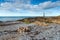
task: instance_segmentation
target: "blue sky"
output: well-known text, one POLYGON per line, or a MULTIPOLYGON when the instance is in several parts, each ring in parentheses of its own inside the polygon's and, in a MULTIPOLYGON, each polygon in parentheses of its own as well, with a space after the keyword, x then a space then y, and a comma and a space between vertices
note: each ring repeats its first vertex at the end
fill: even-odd
POLYGON ((32 4, 39 4, 43 2, 50 1, 55 2, 60 0, 32 0, 32 4))
POLYGON ((60 0, 0 0, 0 16, 42 16, 44 12, 45 14, 46 12, 46 16, 56 16, 60 15, 60 0))

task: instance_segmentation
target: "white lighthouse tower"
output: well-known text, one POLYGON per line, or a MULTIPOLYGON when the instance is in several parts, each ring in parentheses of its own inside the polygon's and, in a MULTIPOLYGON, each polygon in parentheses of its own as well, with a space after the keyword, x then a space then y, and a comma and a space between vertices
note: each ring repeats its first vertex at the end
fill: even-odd
POLYGON ((45 19, 45 12, 43 12, 43 16, 45 19))

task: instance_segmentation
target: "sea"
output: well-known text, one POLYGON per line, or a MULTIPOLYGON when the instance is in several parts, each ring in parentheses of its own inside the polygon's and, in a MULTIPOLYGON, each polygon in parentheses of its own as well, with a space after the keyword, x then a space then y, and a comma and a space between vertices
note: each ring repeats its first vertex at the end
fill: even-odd
POLYGON ((20 20, 25 18, 34 17, 32 16, 2 16, 4 17, 0 16, 0 21, 13 21, 20 20))

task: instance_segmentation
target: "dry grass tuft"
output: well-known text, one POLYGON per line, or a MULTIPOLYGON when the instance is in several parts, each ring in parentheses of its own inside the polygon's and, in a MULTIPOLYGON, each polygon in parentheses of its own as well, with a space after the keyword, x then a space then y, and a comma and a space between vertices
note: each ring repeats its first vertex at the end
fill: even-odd
POLYGON ((36 21, 34 22, 33 23, 40 26, 48 26, 50 24, 47 23, 36 21))

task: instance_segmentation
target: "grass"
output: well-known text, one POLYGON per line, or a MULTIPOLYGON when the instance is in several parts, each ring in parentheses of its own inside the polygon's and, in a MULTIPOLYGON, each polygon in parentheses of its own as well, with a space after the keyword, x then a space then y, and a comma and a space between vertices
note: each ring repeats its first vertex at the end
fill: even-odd
MULTIPOLYGON (((28 24, 32 23, 36 21, 48 23, 59 23, 60 25, 60 16, 56 16, 58 17, 49 17, 43 18, 45 17, 40 17, 30 18, 26 18, 22 20, 21 21, 27 24, 28 24), (56 21, 55 22, 55 20, 56 20, 56 21)), ((20 21, 20 20, 19 19, 19 21, 20 21)))

